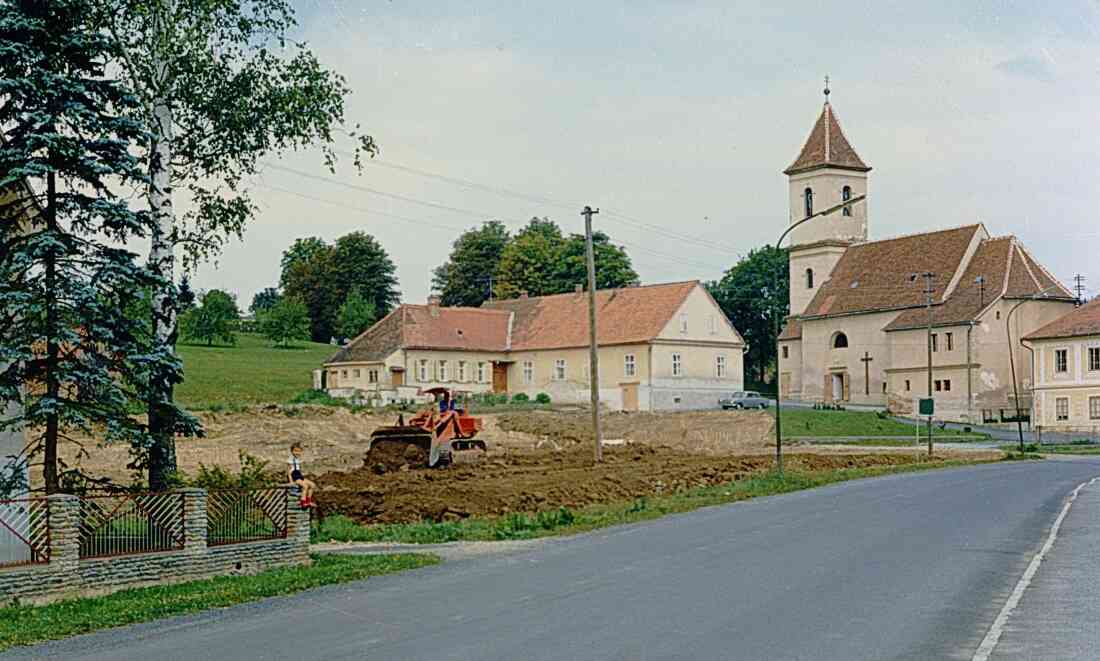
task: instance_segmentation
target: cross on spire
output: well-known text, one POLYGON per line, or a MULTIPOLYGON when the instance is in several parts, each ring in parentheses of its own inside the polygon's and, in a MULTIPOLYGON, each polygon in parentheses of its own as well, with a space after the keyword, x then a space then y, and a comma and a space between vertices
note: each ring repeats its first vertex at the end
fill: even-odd
POLYGON ((828 98, 830 94, 829 82, 830 82, 828 74, 824 78, 825 85, 824 92, 826 104, 828 102, 828 98))

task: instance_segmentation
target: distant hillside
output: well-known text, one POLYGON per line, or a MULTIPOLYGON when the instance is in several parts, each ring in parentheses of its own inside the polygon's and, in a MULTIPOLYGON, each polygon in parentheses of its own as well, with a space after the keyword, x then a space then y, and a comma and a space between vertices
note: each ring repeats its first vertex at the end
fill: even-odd
POLYGON ((301 341, 295 349, 275 349, 263 336, 252 334, 238 334, 236 347, 179 344, 178 351, 184 364, 184 382, 176 389, 176 400, 186 408, 196 410, 224 406, 264 403, 284 403, 313 385, 311 372, 334 353, 336 348, 326 344, 301 341))

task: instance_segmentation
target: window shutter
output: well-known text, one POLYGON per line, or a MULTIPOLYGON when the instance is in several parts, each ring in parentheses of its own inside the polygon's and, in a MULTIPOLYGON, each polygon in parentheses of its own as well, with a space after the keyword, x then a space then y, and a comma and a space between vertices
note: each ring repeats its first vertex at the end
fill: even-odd
POLYGON ((843 401, 850 401, 850 375, 846 372, 842 375, 843 389, 843 401))

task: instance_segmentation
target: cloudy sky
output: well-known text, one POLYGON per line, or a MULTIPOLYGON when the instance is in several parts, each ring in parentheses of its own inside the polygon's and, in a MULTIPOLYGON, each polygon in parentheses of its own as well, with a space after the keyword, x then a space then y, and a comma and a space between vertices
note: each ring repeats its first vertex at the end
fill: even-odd
POLYGON ((263 210, 244 238, 195 275, 195 286, 230 288, 246 306, 254 292, 277 281, 280 252, 297 237, 316 235, 329 240, 358 229, 376 236, 394 259, 405 301, 421 302, 430 290, 430 271, 444 260, 456 235, 486 219, 499 219, 515 230, 533 216, 548 216, 568 231, 582 231, 581 207, 600 207, 595 224, 627 248, 644 282, 716 277, 750 249, 775 240, 787 219, 785 167, 794 159, 821 109, 823 76, 832 78, 832 104, 851 143, 872 169, 869 206, 872 239, 982 221, 993 235, 1015 233, 1066 285, 1080 272, 1091 294, 1100 293, 1100 5, 1096 1, 791 3, 673 2, 449 2, 297 0, 303 37, 326 63, 346 76, 353 91, 346 113, 377 139, 382 155, 359 175, 349 164, 330 178, 315 153, 299 153, 273 161, 254 185, 263 210))

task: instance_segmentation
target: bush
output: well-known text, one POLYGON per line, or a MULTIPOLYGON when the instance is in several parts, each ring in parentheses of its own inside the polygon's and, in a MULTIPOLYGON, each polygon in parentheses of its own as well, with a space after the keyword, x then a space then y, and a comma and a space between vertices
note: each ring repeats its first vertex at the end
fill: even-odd
POLYGON ((539 404, 546 405, 551 404, 551 398, 547 393, 541 392, 536 395, 535 401, 539 404))
POLYGON ((198 475, 191 479, 183 477, 182 482, 188 486, 206 489, 233 489, 237 488, 246 489, 278 485, 284 483, 276 471, 268 469, 268 462, 249 454, 243 450, 239 450, 241 469, 236 475, 218 465, 210 467, 200 463, 198 475))
POLYGON ((525 393, 516 393, 512 398, 512 403, 525 403, 529 402, 529 396, 525 393))

